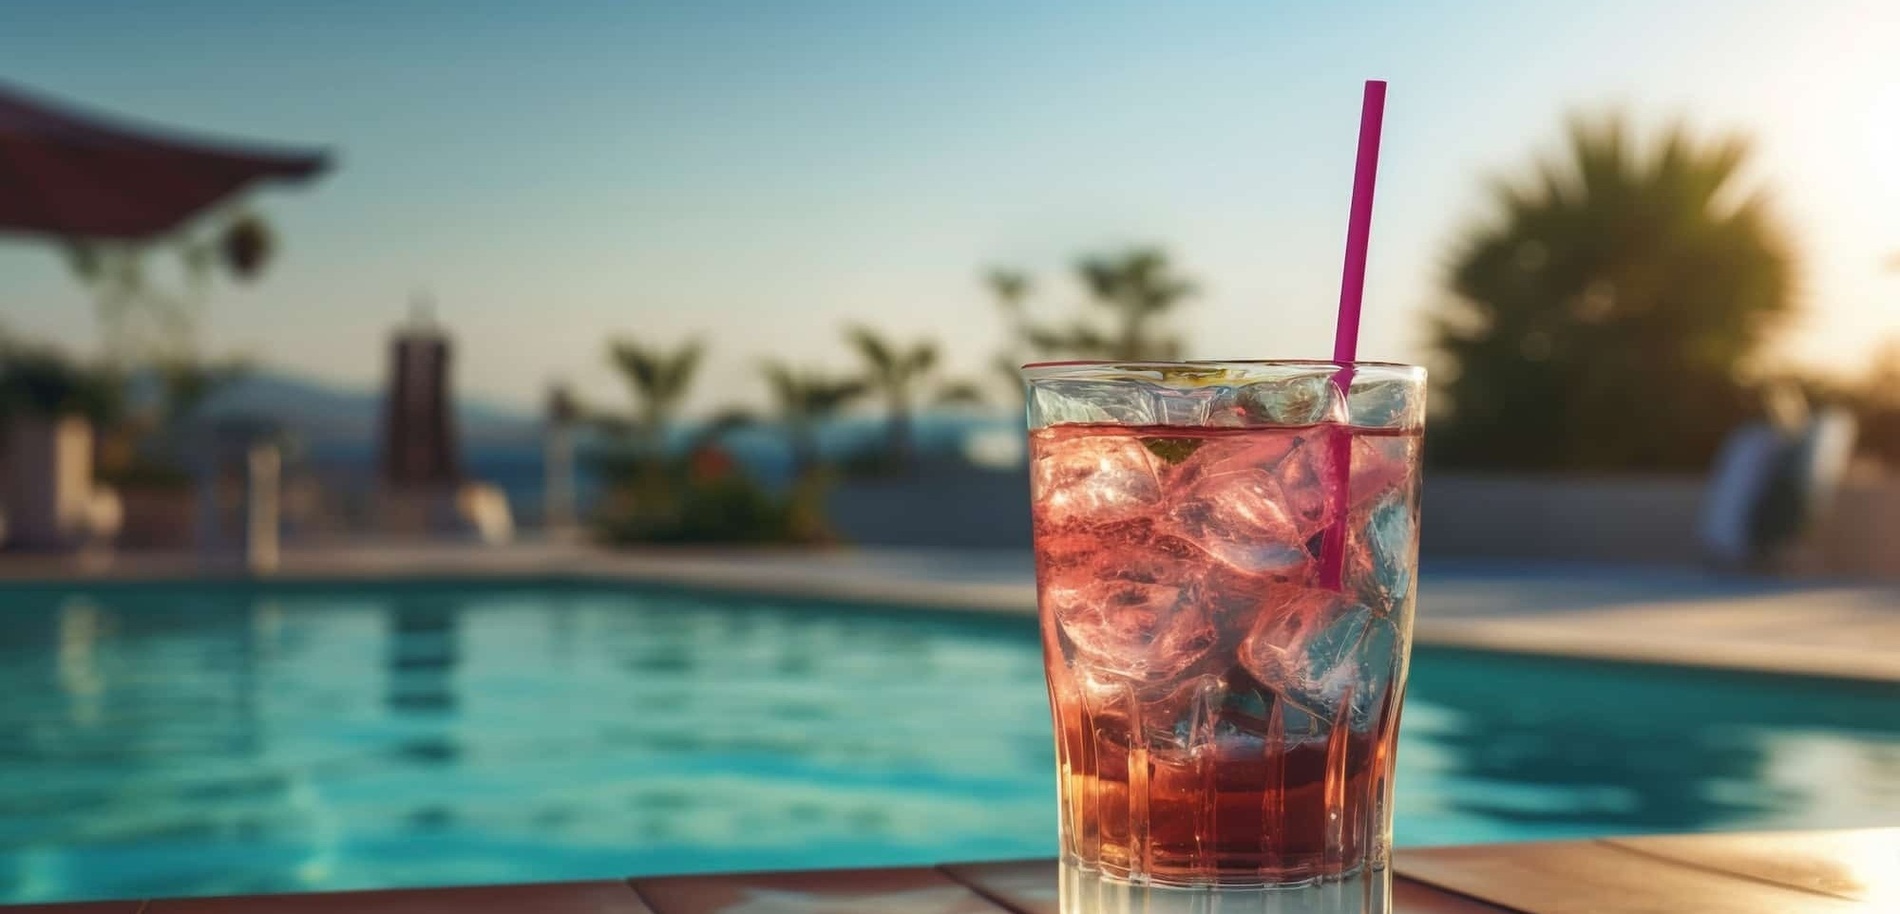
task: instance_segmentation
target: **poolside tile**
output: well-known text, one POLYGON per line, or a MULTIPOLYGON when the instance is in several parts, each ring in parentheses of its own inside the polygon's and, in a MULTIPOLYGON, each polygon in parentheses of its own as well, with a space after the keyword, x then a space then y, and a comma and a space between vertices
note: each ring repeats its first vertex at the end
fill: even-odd
POLYGON ((634 879, 633 886, 657 914, 995 914, 1005 910, 939 871, 913 867, 908 869, 839 870, 634 879))
POLYGON ((1605 912, 1664 912, 1683 914, 1874 914, 1875 906, 1784 886, 1754 878, 1697 868, 1607 844, 1595 842, 1563 842, 1399 850, 1394 858, 1400 876, 1528 914, 1601 914, 1605 912))
POLYGON ((153 901, 141 914, 372 914, 552 914, 652 914, 626 883, 617 881, 548 884, 462 887, 434 889, 166 900, 153 901))
POLYGON ((1839 832, 1795 832, 1643 837, 1607 839, 1606 843, 1694 866, 1855 900, 1887 899, 1900 910, 1900 828, 1839 832))

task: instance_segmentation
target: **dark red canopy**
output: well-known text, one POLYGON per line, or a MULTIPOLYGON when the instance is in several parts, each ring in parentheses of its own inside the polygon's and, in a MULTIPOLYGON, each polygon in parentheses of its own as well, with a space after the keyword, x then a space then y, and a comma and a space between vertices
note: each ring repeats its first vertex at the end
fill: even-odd
POLYGON ((0 230, 74 238, 138 239, 166 233, 207 207, 259 180, 299 181, 320 173, 327 166, 327 155, 213 143, 70 111, 46 100, 0 84, 0 230))

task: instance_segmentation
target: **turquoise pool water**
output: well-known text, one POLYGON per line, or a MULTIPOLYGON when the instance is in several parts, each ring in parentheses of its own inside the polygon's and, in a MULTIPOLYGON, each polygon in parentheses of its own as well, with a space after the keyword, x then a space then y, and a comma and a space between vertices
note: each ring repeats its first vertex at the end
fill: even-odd
MULTIPOLYGON (((669 871, 889 864, 1053 853, 1053 755, 1033 621, 552 582, 493 585, 441 582, 363 585, 224 585, 0 586, 0 902, 586 878, 669 871)), ((1397 829, 1401 843, 1443 843, 1654 831, 1889 824, 1900 818, 1900 688, 1419 650, 1404 722, 1397 829)))

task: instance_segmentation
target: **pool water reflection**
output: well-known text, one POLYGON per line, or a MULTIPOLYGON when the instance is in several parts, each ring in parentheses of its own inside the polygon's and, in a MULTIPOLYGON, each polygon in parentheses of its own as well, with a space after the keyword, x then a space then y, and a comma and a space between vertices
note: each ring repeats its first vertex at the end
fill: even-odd
MULTIPOLYGON (((0 588, 0 902, 565 879, 665 872, 915 863, 1053 852, 1053 751, 1033 621, 551 582, 483 584, 442 582, 359 585, 184 584, 0 588)), ((1433 843, 1723 828, 1888 824, 1900 813, 1900 689, 1425 650, 1417 653, 1401 751, 1397 827, 1401 843, 1433 843)))

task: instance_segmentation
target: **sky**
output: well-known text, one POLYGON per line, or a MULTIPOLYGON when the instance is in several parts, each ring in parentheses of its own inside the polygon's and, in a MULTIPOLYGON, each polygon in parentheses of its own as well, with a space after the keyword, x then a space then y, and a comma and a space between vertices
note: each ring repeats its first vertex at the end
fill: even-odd
MULTIPOLYGON (((281 256, 258 284, 219 288, 205 313, 206 348, 358 388, 381 383, 386 335, 425 289, 457 339, 461 391, 504 405, 533 406, 558 379, 605 406, 625 398, 602 353, 616 333, 667 344, 702 336, 713 348, 693 406, 761 401, 760 359, 847 368, 842 328, 860 320, 899 338, 940 340, 952 372, 979 375, 1005 336, 980 274, 993 265, 1029 270, 1041 314, 1068 314, 1083 298, 1070 277, 1076 257, 1141 244, 1163 245, 1203 290, 1181 316, 1192 357, 1324 357, 1330 350, 1362 80, 1390 80, 1361 357, 1416 361, 1424 356, 1423 314, 1438 301, 1452 239, 1486 212, 1486 183, 1554 147, 1565 113, 1621 107, 1652 126, 1680 118, 1699 131, 1745 130, 1759 140, 1749 180, 1771 191, 1800 244, 1802 314, 1779 357, 1846 370, 1900 330, 1900 109, 1900 22, 1887 0, 1605 0, 1601 2, 1226 3, 860 2, 149 4, 15 0, 0 7, 0 79, 103 110, 209 134, 333 149, 338 168, 309 188, 258 193, 253 202, 279 232, 281 256)), ((99 334, 88 299, 49 245, 0 238, 0 327, 89 349, 99 334)))

